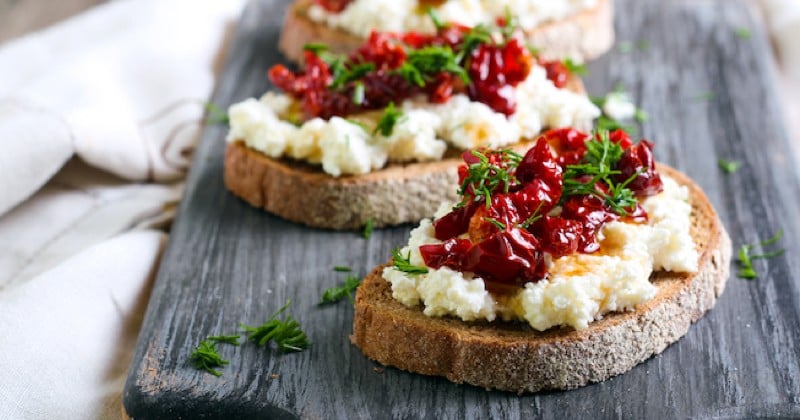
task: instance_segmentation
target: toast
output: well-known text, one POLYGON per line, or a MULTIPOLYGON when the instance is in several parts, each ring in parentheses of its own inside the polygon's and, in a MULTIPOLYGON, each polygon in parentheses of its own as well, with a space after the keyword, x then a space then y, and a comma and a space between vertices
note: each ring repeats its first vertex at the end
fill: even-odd
MULTIPOLYGON (((558 60, 568 58, 580 61, 590 60, 606 52, 614 44, 613 11, 613 0, 599 0, 595 6, 571 17, 559 21, 549 22, 533 28, 522 28, 529 44, 536 48, 542 58, 550 60, 558 60)), ((362 38, 339 29, 312 21, 308 16, 308 10, 313 0, 298 0, 288 9, 279 42, 279 49, 292 61, 301 62, 303 58, 303 46, 311 43, 324 42, 331 46, 331 51, 337 53, 348 53, 358 48, 363 42, 362 38)))
POLYGON ((366 277, 356 294, 352 341, 367 357, 384 365, 427 375, 442 376, 454 382, 520 393, 548 390, 566 390, 605 380, 625 372, 663 350, 686 333, 690 325, 711 309, 723 291, 729 272, 731 241, 711 204, 701 189, 682 173, 660 164, 657 170, 688 187, 692 214, 691 235, 696 243, 699 259, 697 273, 654 272, 650 279, 658 288, 656 296, 632 311, 611 313, 580 331, 564 327, 538 332, 522 322, 465 322, 455 318, 425 316, 420 307, 410 308, 393 299, 391 285, 381 277, 384 266, 377 268, 366 277))
MULTIPOLYGON (((291 221, 314 227, 338 230, 358 229, 371 222, 376 228, 418 221, 434 214, 442 202, 456 201, 457 167, 461 164, 460 151, 450 148, 442 160, 429 162, 393 163, 382 169, 363 175, 333 177, 323 172, 320 167, 286 158, 275 159, 249 148, 241 140, 227 144, 224 162, 224 183, 228 190, 251 205, 291 221)), ((570 76, 565 88, 580 94, 586 94, 583 84, 579 77, 570 76)), ((521 141, 510 148, 526 151, 533 143, 521 141)))

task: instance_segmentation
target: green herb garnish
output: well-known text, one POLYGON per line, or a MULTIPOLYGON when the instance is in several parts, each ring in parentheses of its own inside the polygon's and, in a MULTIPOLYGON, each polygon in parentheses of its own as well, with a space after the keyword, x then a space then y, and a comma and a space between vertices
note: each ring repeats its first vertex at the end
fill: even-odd
POLYGON ((475 199, 479 196, 483 196, 488 210, 491 205, 491 195, 497 188, 502 188, 503 192, 507 193, 512 183, 517 179, 510 173, 512 169, 517 167, 522 159, 522 156, 511 150, 502 150, 495 152, 500 155, 500 160, 499 165, 491 162, 488 156, 482 152, 477 150, 472 150, 472 155, 478 158, 479 162, 471 164, 467 167, 468 172, 460 187, 458 192, 464 199, 460 205, 464 205, 469 198, 475 199), (473 195, 467 196, 470 189, 473 195))
POLYGON ((324 291, 319 305, 330 304, 335 303, 346 297, 353 301, 352 295, 361 283, 361 279, 353 276, 347 276, 343 284, 340 286, 329 288, 324 291))
POLYGON ((564 183, 562 197, 577 195, 592 195, 603 200, 615 213, 623 216, 628 214, 628 210, 637 203, 636 199, 633 193, 627 186, 640 175, 639 171, 620 183, 614 181, 614 175, 620 175, 620 171, 614 169, 623 155, 623 150, 620 145, 610 140, 609 132, 605 130, 599 130, 596 135, 585 143, 587 151, 580 164, 568 165, 563 176, 564 183), (608 193, 601 191, 596 187, 596 183, 604 183, 608 188, 608 193))
POLYGON ((503 223, 493 218, 484 217, 484 219, 499 229, 499 230, 504 231, 506 230, 506 225, 503 223))
POLYGON ((782 230, 779 230, 776 235, 769 239, 754 245, 742 245, 739 250, 738 255, 738 262, 740 269, 737 274, 739 278, 750 279, 756 279, 758 275, 753 266, 753 261, 759 259, 766 259, 782 255, 785 251, 784 249, 755 255, 751 255, 750 252, 756 247, 760 247, 762 248, 776 243, 782 236, 782 230))
POLYGON ((206 339, 213 341, 217 343, 221 343, 230 344, 237 346, 239 345, 239 341, 240 335, 219 335, 217 336, 210 336, 206 339))
POLYGON ((330 51, 329 50, 329 46, 325 44, 319 43, 308 43, 303 46, 303 50, 305 51, 309 51, 319 56, 324 52, 330 51))
POLYGON ((459 63, 463 62, 463 59, 468 56, 480 45, 492 42, 491 32, 485 25, 479 24, 470 29, 464 36, 462 42, 461 49, 456 56, 456 61, 459 63))
POLYGON ((212 102, 206 102, 204 107, 207 114, 205 122, 208 125, 226 125, 230 123, 230 121, 228 113, 218 105, 212 102))
POLYGON ((712 91, 707 91, 693 96, 689 99, 700 102, 701 101, 708 101, 713 100, 716 96, 716 94, 712 91))
POLYGON ((333 269, 334 271, 339 272, 350 272, 354 271, 349 267, 345 266, 334 266, 333 269))
POLYGON ((625 54, 630 53, 633 49, 633 43, 629 41, 622 41, 618 43, 618 48, 617 48, 620 53, 625 54))
POLYGON ((292 304, 290 299, 284 306, 277 311, 262 325, 254 327, 241 324, 241 329, 249 334, 249 340, 260 346, 266 346, 270 341, 274 341, 280 351, 285 353, 292 352, 301 351, 308 348, 310 344, 306 335, 300 327, 299 323, 290 316, 287 316, 283 321, 276 318, 292 304))
POLYGON ((333 72, 333 80, 329 87, 335 89, 342 87, 351 82, 357 81, 362 78, 367 74, 375 70, 375 63, 359 63, 361 64, 356 64, 349 68, 343 64, 332 68, 333 72))
POLYGON ((404 258, 398 249, 392 251, 393 261, 393 266, 398 270, 410 274, 415 275, 420 274, 424 274, 428 273, 428 268, 423 266, 415 266, 410 263, 410 250, 404 258))
POLYGON ((470 79, 465 69, 460 65, 456 55, 449 46, 430 46, 419 49, 408 51, 407 59, 399 69, 399 73, 411 83, 421 87, 425 85, 426 77, 430 77, 441 72, 445 72, 454 74, 461 78, 465 83, 469 83, 470 79))
POLYGON ((751 38, 752 37, 752 33, 750 29, 746 28, 737 28, 735 32, 737 37, 743 40, 747 40, 751 38))
POLYGON ((203 340, 194 350, 191 354, 190 358, 197 369, 201 369, 218 377, 221 376, 221 372, 213 368, 221 367, 230 363, 228 360, 222 359, 216 348, 216 341, 209 338, 210 339, 203 340))
POLYGON ((730 161, 720 158, 718 161, 718 165, 725 173, 730 174, 736 173, 742 164, 738 161, 730 161))
POLYGON ((436 11, 431 7, 429 6, 426 10, 427 15, 429 16, 433 23, 437 31, 437 32, 441 30, 446 28, 445 24, 438 15, 436 11))
POLYGON ((382 136, 387 137, 391 135, 396 124, 400 121, 403 116, 403 112, 395 107, 394 103, 390 101, 390 104, 386 107, 373 132, 373 134, 380 133, 382 136))
POLYGON ((374 226, 374 219, 370 218, 366 221, 363 232, 362 232, 364 239, 370 239, 374 226))
POLYGON ((574 62, 571 58, 568 58, 563 61, 564 65, 570 73, 577 75, 586 75, 588 72, 586 65, 574 62))
POLYGON ((637 108, 635 112, 634 118, 641 124, 649 120, 649 114, 644 110, 640 108, 637 108))

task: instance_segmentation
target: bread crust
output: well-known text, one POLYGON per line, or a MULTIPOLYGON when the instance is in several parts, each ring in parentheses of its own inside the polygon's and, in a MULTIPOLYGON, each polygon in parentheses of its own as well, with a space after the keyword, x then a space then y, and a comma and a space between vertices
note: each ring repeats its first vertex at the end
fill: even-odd
MULTIPOLYGON (((608 51, 614 43, 613 10, 613 0, 599 0, 596 6, 566 19, 546 23, 533 28, 523 28, 528 42, 538 50, 541 57, 548 60, 570 58, 580 61, 590 60, 608 51)), ((279 48, 287 58, 295 62, 301 62, 303 58, 303 46, 309 43, 317 43, 322 42, 329 45, 331 51, 337 53, 348 53, 358 48, 365 40, 350 33, 315 22, 308 18, 307 12, 312 0, 298 0, 293 3, 287 12, 279 41, 279 48)))
POLYGON ((669 167, 660 164, 659 170, 689 188, 693 219, 691 233, 698 247, 699 271, 695 274, 660 272, 654 273, 650 280, 660 289, 655 297, 632 311, 608 314, 580 332, 570 328, 553 328, 541 333, 520 322, 466 322, 450 317, 431 318, 424 315, 421 307, 408 308, 391 297, 391 285, 381 277, 382 265, 368 275, 357 291, 352 341, 367 357, 384 365, 427 375, 443 376, 454 382, 519 393, 572 389, 594 382, 600 382, 627 371, 654 355, 658 354, 685 334, 690 326, 712 308, 723 291, 729 272, 732 242, 703 191, 684 175, 669 167))

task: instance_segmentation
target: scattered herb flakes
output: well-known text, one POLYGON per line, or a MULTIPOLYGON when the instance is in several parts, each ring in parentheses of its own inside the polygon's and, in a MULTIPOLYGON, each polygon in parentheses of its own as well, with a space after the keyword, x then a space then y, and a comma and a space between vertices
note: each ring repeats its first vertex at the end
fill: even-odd
POLYGON ((219 335, 217 336, 210 336, 206 339, 212 341, 216 343, 220 343, 231 344, 237 346, 240 344, 239 341, 240 335, 219 335))
POLYGON ((214 368, 217 368, 229 364, 229 360, 222 359, 216 348, 216 341, 210 338, 202 341, 194 350, 190 356, 190 359, 196 368, 210 373, 215 376, 219 377, 222 373, 214 368))
POLYGON ((205 125, 226 125, 230 123, 230 121, 228 113, 218 105, 212 102, 206 102, 204 107, 207 115, 206 116, 205 125))
POLYGON ((649 113, 643 109, 637 107, 634 117, 639 124, 647 122, 649 119, 649 113))
POLYGON ((392 250, 393 260, 393 266, 398 270, 410 274, 414 275, 419 274, 425 274, 429 272, 427 267, 411 265, 410 260, 410 251, 404 256, 401 254, 400 249, 392 250))
POLYGON ((289 315, 283 321, 276 318, 292 304, 290 299, 286 304, 272 315, 266 322, 259 326, 255 327, 241 324, 241 327, 248 335, 249 340, 262 347, 273 341, 282 353, 303 351, 308 348, 310 344, 308 338, 301 328, 298 322, 289 315))
POLYGON ((730 161, 723 159, 718 159, 718 165, 724 172, 728 174, 732 174, 738 171, 741 165, 740 161, 730 161))
POLYGON ((752 36, 752 32, 750 29, 742 27, 743 28, 740 28, 736 29, 735 33, 737 37, 743 40, 749 40, 752 36))
POLYGON ((781 255, 786 251, 784 249, 755 255, 751 255, 751 251, 756 247, 761 248, 775 244, 782 238, 782 230, 780 230, 771 238, 754 245, 742 245, 739 250, 737 262, 739 266, 739 270, 737 276, 741 278, 750 280, 758 278, 758 274, 753 267, 753 261, 759 259, 767 259, 781 255))
POLYGON ((641 51, 646 51, 648 50, 650 46, 648 41, 643 39, 637 42, 637 48, 641 51))
POLYGON ((353 271, 350 267, 344 266, 334 266, 333 270, 337 272, 351 272, 353 271))
POLYGON ((358 277, 348 275, 345 279, 342 285, 326 289, 323 293, 319 305, 331 304, 339 302, 342 299, 346 297, 352 302, 353 300, 353 294, 361 283, 361 279, 357 278, 358 277))
POLYGON ((633 43, 629 41, 620 41, 617 46, 618 52, 623 54, 627 54, 633 51, 633 43))
POLYGON ((373 132, 373 134, 380 134, 385 137, 389 137, 392 133, 397 123, 403 118, 403 114, 402 110, 398 110, 395 106, 394 102, 390 102, 390 104, 386 107, 373 132))
POLYGON ((587 74, 588 72, 586 65, 581 63, 577 63, 570 58, 566 58, 563 63, 569 72, 573 74, 583 76, 587 74))
POLYGON ((691 97, 691 99, 698 102, 705 101, 709 101, 713 100, 716 96, 716 94, 712 91, 705 91, 707 92, 700 93, 691 97))
POLYGON ((368 240, 371 236, 374 228, 374 219, 370 218, 366 220, 366 222, 362 233, 363 237, 368 240))

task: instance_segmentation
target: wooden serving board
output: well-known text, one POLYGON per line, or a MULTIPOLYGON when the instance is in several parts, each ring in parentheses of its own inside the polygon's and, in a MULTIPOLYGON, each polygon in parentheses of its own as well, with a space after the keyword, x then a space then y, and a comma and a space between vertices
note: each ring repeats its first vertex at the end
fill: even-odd
MULTIPOLYGON (((209 126, 202 138, 180 210, 151 297, 124 392, 124 408, 132 418, 532 418, 704 418, 800 416, 800 268, 797 261, 800 233, 800 188, 777 101, 767 40, 744 1, 650 0, 616 0, 618 48, 589 65, 588 90, 599 96, 622 84, 651 116, 641 129, 646 138, 657 141, 656 157, 693 177, 706 190, 737 246, 767 238, 782 229, 785 255, 754 264, 761 277, 753 281, 731 278, 715 309, 694 325, 683 339, 626 374, 576 390, 525 395, 497 392, 386 368, 367 360, 349 341, 353 307, 346 301, 325 308, 316 305, 323 290, 341 282, 345 276, 332 270, 335 265, 351 266, 361 275, 389 258, 390 250, 406 242, 410 226, 376 231, 368 241, 355 232, 330 232, 298 226, 254 209, 225 191, 221 176, 226 127, 209 126), (289 299, 294 302, 288 312, 299 320, 313 344, 306 352, 285 355, 251 345, 218 347, 229 363, 219 378, 193 368, 188 357, 205 336, 234 332, 240 322, 260 324, 289 299), (718 157, 742 162, 741 170, 728 176, 717 167, 718 157)), ((275 48, 286 1, 252 1, 244 14, 213 100, 223 106, 263 93, 268 87, 265 74, 269 66, 283 59, 275 48)))

